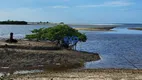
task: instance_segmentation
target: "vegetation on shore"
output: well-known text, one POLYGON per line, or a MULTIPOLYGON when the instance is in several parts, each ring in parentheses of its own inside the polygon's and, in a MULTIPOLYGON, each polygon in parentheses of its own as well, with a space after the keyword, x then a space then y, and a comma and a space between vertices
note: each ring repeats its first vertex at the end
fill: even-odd
POLYGON ((95 31, 112 31, 110 30, 116 27, 89 27, 87 28, 74 28, 77 30, 82 30, 95 31))
POLYGON ((35 29, 31 31, 33 34, 27 35, 26 34, 26 38, 30 40, 35 39, 38 41, 41 40, 49 40, 53 42, 57 42, 57 46, 58 44, 59 46, 68 48, 70 44, 69 43, 65 43, 64 38, 65 37, 71 37, 76 36, 78 39, 77 43, 76 41, 75 43, 76 45, 79 40, 80 41, 85 42, 87 40, 87 36, 86 35, 79 32, 77 32, 79 31, 72 28, 67 25, 63 24, 59 24, 59 25, 53 27, 45 28, 35 29))
POLYGON ((27 25, 29 23, 25 21, 18 21, 8 20, 6 21, 0 21, 0 24, 8 24, 21 25, 27 25))
POLYGON ((142 28, 129 28, 127 29, 134 30, 142 30, 142 28))
MULTIPOLYGON (((5 72, 13 74, 15 71, 20 70, 36 70, 34 69, 43 70, 65 70, 70 69, 83 67, 85 62, 93 61, 101 59, 97 53, 91 53, 79 51, 77 51, 69 49, 70 44, 73 42, 69 43, 69 40, 73 41, 72 38, 73 37, 77 37, 78 40, 76 40, 75 45, 76 45, 78 41, 80 41, 84 42, 87 40, 87 36, 84 34, 77 31, 79 30, 76 30, 62 23, 56 26, 48 28, 43 28, 31 30, 33 34, 26 35, 26 38, 30 40, 30 41, 19 40, 17 43, 8 43, 0 41, 0 70, 1 72, 5 72), (67 41, 65 41, 65 37, 67 37, 67 41), (33 41, 36 39, 38 41, 33 41), (43 41, 40 40, 45 40, 43 41)), ((12 39, 14 38, 9 37, 12 39)))

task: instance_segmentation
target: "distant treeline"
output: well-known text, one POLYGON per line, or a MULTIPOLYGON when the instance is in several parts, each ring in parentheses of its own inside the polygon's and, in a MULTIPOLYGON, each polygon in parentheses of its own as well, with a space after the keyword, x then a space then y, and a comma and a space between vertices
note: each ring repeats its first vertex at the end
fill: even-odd
POLYGON ((7 20, 9 21, 0 21, 0 24, 19 24, 24 25, 29 23, 25 21, 13 21, 7 20))

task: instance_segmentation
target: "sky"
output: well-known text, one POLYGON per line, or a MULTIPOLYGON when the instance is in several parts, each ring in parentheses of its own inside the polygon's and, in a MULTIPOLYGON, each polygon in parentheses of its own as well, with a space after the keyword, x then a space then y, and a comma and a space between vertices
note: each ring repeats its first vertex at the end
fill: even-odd
POLYGON ((0 0, 0 20, 23 20, 31 22, 39 21, 43 21, 56 22, 54 23, 61 22, 75 24, 101 24, 106 23, 104 24, 111 23, 142 23, 142 4, 141 6, 142 0, 0 0))

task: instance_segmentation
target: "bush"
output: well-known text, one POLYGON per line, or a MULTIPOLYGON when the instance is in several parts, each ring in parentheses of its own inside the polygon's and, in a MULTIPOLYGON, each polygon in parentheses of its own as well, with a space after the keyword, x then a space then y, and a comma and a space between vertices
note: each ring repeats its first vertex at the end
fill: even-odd
MULTIPOLYGON (((42 40, 47 40, 47 39, 51 41, 57 41, 60 46, 63 44, 65 44, 64 41, 63 42, 64 37, 69 36, 70 37, 75 36, 79 38, 79 41, 85 42, 87 39, 86 35, 79 32, 77 32, 79 31, 72 28, 67 25, 61 24, 58 25, 53 27, 45 28, 35 29, 31 31, 33 34, 27 35, 26 34, 26 38, 30 40, 33 39, 37 39, 37 41, 42 40)), ((69 46, 69 44, 67 44, 65 45, 69 46)))

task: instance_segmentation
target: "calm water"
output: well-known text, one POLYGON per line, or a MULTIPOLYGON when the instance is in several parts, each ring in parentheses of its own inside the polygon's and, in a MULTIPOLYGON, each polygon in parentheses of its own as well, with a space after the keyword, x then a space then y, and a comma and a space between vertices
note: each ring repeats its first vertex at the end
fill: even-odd
MULTIPOLYGON (((100 54, 101 58, 101 60, 93 62, 87 62, 85 66, 85 68, 127 68, 138 69, 136 68, 142 69, 142 31, 133 30, 129 30, 126 28, 131 27, 142 27, 142 25, 122 25, 117 28, 113 29, 115 31, 80 31, 86 34, 88 38, 87 42, 83 43, 79 43, 77 47, 78 50, 92 52, 96 52, 100 54)), ((14 37, 17 38, 24 38, 25 34, 29 34, 32 29, 37 29, 43 27, 48 27, 52 25, 49 25, 28 25, 0 25, 0 37, 3 38, 8 38, 10 32, 14 32, 14 37)), ((76 27, 74 26, 73 26, 71 27, 76 27)))
POLYGON ((96 62, 90 62, 86 63, 85 69, 86 68, 141 68, 142 70, 142 48, 142 34, 125 34, 119 35, 121 34, 95 34, 94 36, 94 32, 87 33, 88 37, 89 40, 85 43, 80 43, 78 46, 78 50, 80 50, 92 52, 96 52, 100 54, 101 58, 102 59, 96 62))
POLYGON ((24 38, 26 34, 30 34, 31 32, 31 30, 36 29, 43 28, 44 27, 48 28, 46 27, 51 27, 51 25, 46 26, 48 25, 0 25, 0 38, 8 38, 11 31, 12 32, 14 33, 14 37, 17 38, 24 38))
MULTIPOLYGON (((131 27, 137 27, 133 25, 129 25, 131 26, 121 26, 117 28, 113 29, 115 31, 107 32, 102 32, 86 31, 82 31, 85 32, 88 38, 88 41, 85 43, 79 43, 78 48, 78 50, 88 51, 91 52, 96 52, 100 54, 101 58, 101 60, 97 61, 87 62, 85 66, 85 68, 121 68, 138 69, 142 69, 142 31, 133 30, 129 30, 126 28, 131 27)), ((139 27, 142 27, 140 24, 139 27)))

